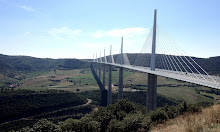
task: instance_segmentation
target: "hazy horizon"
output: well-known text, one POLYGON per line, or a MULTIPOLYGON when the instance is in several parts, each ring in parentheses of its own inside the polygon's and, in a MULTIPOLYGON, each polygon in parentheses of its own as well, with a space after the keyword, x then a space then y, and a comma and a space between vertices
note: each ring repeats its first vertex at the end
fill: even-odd
MULTIPOLYGON (((2 54, 2 53, 0 53, 1 55, 7 55, 7 56, 25 56, 26 57, 40 58, 40 59, 93 59, 93 58, 50 58, 50 57, 36 57, 36 56, 29 56, 29 55, 8 55, 8 54, 2 54)), ((196 56, 190 56, 190 57, 195 57, 195 58, 205 58, 205 57, 196 57, 196 56)), ((219 56, 211 56, 211 57, 207 57, 207 58, 212 58, 212 57, 219 57, 220 55, 219 56)), ((128 53, 128 54, 138 54, 138 53, 128 53)), ((117 55, 117 54, 114 54, 114 55, 117 55)), ((109 56, 109 55, 106 55, 109 56)), ((118 53, 119 54, 119 53, 118 53)))

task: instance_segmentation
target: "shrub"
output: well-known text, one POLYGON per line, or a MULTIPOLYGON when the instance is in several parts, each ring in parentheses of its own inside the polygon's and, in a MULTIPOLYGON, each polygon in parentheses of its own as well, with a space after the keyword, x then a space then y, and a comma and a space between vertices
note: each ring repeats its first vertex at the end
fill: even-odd
POLYGON ((168 118, 174 118, 179 115, 179 113, 177 107, 178 106, 164 106, 166 107, 162 108, 165 112, 166 110, 166 112, 168 116, 168 118))
POLYGON ((189 113, 193 113, 200 112, 202 111, 202 107, 198 105, 192 104, 188 104, 187 109, 188 114, 189 113))
POLYGON ((151 116, 145 116, 143 119, 141 125, 142 123, 142 128, 140 128, 140 130, 144 129, 146 131, 150 130, 150 129, 153 125, 152 126, 152 121, 150 117, 151 116))
POLYGON ((93 120, 92 116, 88 114, 86 115, 80 119, 81 122, 80 127, 81 125, 80 131, 88 131, 88 123, 93 120))
POLYGON ((166 112, 161 109, 156 109, 158 110, 152 111, 150 112, 149 115, 153 124, 156 124, 161 123, 167 120, 168 118, 168 116, 166 112))
POLYGON ((54 124, 46 119, 42 119, 40 120, 36 123, 34 124, 32 128, 34 130, 32 131, 43 132, 57 132, 61 131, 60 127, 59 126, 54 124))
POLYGON ((129 114, 124 118, 122 122, 124 123, 124 130, 127 131, 137 131, 137 129, 142 127, 142 121, 144 117, 144 115, 140 113, 136 113, 138 114, 129 114))
POLYGON ((63 122, 59 123, 60 127, 61 127, 62 131, 79 131, 81 126, 81 121, 76 119, 68 118, 70 119, 68 119, 63 122))
POLYGON ((101 131, 101 127, 99 126, 101 126, 100 122, 95 121, 91 121, 88 123, 88 128, 86 129, 90 132, 100 132, 101 131))
POLYGON ((124 122, 116 120, 117 119, 112 119, 114 120, 111 120, 108 126, 107 131, 108 132, 124 132, 125 130, 124 126, 125 128, 125 126, 124 122))

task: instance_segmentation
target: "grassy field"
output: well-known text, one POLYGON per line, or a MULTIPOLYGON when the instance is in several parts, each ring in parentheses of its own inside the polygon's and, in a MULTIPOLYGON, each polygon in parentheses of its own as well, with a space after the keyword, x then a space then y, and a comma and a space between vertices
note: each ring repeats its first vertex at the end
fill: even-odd
MULTIPOLYGON (((5 84, 5 82, 12 83, 19 83, 23 85, 15 89, 26 89, 30 90, 39 91, 50 89, 65 90, 73 92, 81 92, 94 90, 98 90, 99 88, 90 70, 88 69, 76 69, 74 70, 58 70, 39 73, 35 73, 29 74, 22 80, 18 80, 10 78, 5 78, 2 76, 0 76, 0 86, 5 84)), ((210 88, 193 85, 192 84, 167 78, 158 76, 158 93, 167 97, 179 100, 184 100, 188 102, 194 103, 203 102, 219 102, 220 96, 215 94, 212 94, 204 92, 199 92, 201 93, 196 92, 195 88, 199 90, 210 90, 210 88), (208 98, 207 96, 213 97, 215 99, 208 98)), ((136 88, 139 90, 146 90, 147 84, 147 78, 148 78, 146 73, 135 72, 130 70, 124 69, 124 88, 136 88)), ((113 92, 117 92, 118 79, 119 71, 115 68, 112 73, 113 92)), ((106 90, 108 87, 108 69, 106 69, 106 90)), ((101 79, 102 82, 102 76, 101 79)))
POLYGON ((205 97, 200 94, 197 94, 194 88, 193 87, 181 86, 179 87, 158 87, 158 93, 162 95, 166 95, 164 96, 180 100, 184 100, 191 103, 206 102, 213 102, 213 100, 209 98, 205 97))
POLYGON ((31 77, 27 79, 23 80, 23 84, 18 88, 22 89, 26 89, 38 91, 39 90, 55 89, 62 90, 66 90, 74 92, 76 92, 78 88, 79 91, 85 91, 93 89, 98 89, 98 87, 90 71, 88 70, 57 70, 55 71, 51 71, 47 73, 44 73, 40 75, 35 77, 31 77))
MULTIPOLYGON (((212 102, 216 103, 219 102, 220 98, 220 96, 219 95, 202 92, 200 92, 200 94, 196 92, 195 88, 199 90, 212 90, 209 88, 195 85, 185 82, 179 81, 172 79, 158 76, 158 78, 157 85, 158 83, 157 92, 158 93, 167 97, 174 98, 172 99, 182 100, 186 101, 190 103, 208 102, 212 102), (214 98, 214 100, 210 98, 203 96, 204 95, 208 95, 214 98), (169 85, 171 86, 166 86, 169 85)), ((135 72, 124 78, 124 84, 129 87, 129 86, 133 85, 139 85, 134 87, 136 87, 140 90, 146 90, 147 80, 147 75, 148 74, 144 73, 135 72), (139 86, 140 84, 146 86, 139 86)))

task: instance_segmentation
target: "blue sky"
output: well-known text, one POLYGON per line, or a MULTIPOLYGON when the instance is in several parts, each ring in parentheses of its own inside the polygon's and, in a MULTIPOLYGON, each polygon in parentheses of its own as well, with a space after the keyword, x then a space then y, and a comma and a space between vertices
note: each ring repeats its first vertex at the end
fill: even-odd
POLYGON ((25 55, 44 58, 92 58, 93 53, 100 53, 105 48, 108 56, 109 52, 109 46, 113 45, 113 54, 119 54, 121 37, 124 36, 124 51, 130 53, 139 52, 149 31, 153 24, 153 13, 156 8, 158 12, 158 25, 178 43, 190 56, 203 57, 219 56, 220 42, 220 0, 143 0, 58 0, 0 0, 0 53, 10 55, 25 55))

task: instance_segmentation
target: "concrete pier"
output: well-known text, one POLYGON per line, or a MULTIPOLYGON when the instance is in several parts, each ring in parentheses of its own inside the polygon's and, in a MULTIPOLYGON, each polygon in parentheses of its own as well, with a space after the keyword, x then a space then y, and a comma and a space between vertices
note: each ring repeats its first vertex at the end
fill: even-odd
POLYGON ((118 97, 119 101, 121 99, 123 99, 123 69, 121 66, 119 69, 119 79, 118 92, 118 97))
POLYGON ((148 84, 147 93, 146 108, 147 106, 146 111, 147 114, 150 110, 152 110, 156 109, 157 105, 157 75, 152 74, 148 73, 148 84))
POLYGON ((99 64, 99 78, 101 81, 101 64, 99 64))
POLYGON ((97 83, 100 88, 101 92, 101 106, 107 106, 107 90, 105 89, 104 88, 103 84, 102 84, 100 79, 98 77, 97 73, 96 73, 92 62, 90 65, 90 66, 92 73, 97 83))
POLYGON ((98 74, 98 67, 97 66, 98 64, 95 65, 96 74, 98 74))
POLYGON ((101 90, 101 106, 102 106, 106 107, 107 105, 107 90, 103 89, 105 90, 101 90))
POLYGON ((102 83, 105 90, 105 74, 106 70, 105 69, 105 65, 103 65, 103 82, 102 83))
POLYGON ((109 65, 109 79, 108 92, 107 105, 111 105, 112 103, 112 67, 113 66, 109 65))

